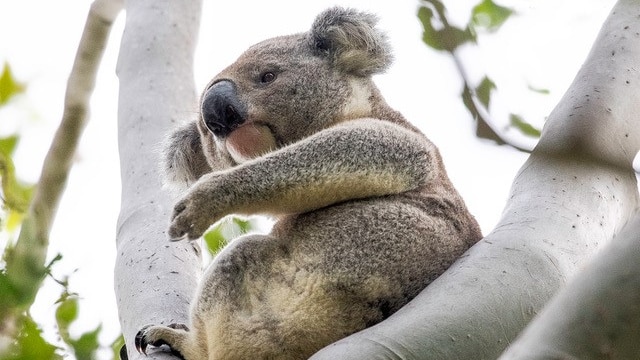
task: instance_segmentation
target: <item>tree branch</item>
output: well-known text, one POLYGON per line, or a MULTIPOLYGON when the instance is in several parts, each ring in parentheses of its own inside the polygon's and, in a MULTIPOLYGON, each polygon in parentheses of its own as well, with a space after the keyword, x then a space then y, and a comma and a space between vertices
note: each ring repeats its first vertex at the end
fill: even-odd
MULTIPOLYGON (((120 80, 119 111, 119 143, 122 183, 121 209, 117 232, 117 255, 115 273, 115 288, 122 330, 127 346, 129 359, 140 358, 133 344, 135 335, 141 327, 148 324, 187 323, 189 304, 194 293, 201 265, 198 250, 189 242, 169 242, 166 231, 173 202, 167 191, 162 190, 160 167, 160 145, 171 128, 195 113, 197 100, 193 72, 193 56, 199 24, 201 1, 138 0, 126 2, 127 20, 121 46, 117 72, 120 80)), ((169 354, 158 352, 150 354, 150 358, 175 358, 169 354)))
POLYGON ((34 196, 23 222, 17 242, 5 255, 6 267, 6 278, 16 298, 16 307, 0 307, 0 336, 12 336, 19 326, 19 319, 33 302, 37 292, 47 272, 45 261, 49 242, 50 231, 60 199, 64 190, 80 137, 88 119, 89 100, 94 88, 96 75, 108 38, 112 24, 122 6, 118 1, 106 0, 96 0, 91 6, 68 81, 66 90, 62 120, 55 134, 50 148, 45 158, 40 178, 36 186, 34 196))
POLYGON ((519 338, 500 359, 504 360, 513 359, 640 359, 640 260, 640 212, 635 217, 603 252, 599 253, 586 269, 576 276, 544 309, 525 330, 519 338))

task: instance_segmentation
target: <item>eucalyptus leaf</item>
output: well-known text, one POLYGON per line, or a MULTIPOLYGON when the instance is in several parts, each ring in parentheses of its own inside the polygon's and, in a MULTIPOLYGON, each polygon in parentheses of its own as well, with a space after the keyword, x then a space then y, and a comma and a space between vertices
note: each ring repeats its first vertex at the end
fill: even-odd
POLYGON ((22 327, 16 341, 7 354, 3 354, 2 360, 32 360, 36 359, 41 360, 60 360, 63 358, 56 353, 57 348, 49 343, 43 338, 41 329, 39 329, 37 324, 29 317, 24 317, 22 323, 22 327))
POLYGON ((2 73, 0 76, 0 105, 6 104, 12 97, 25 91, 25 85, 17 81, 14 77, 10 67, 8 63, 5 63, 2 73))
POLYGON ((56 320, 59 328, 63 328, 66 330, 73 321, 77 319, 78 313, 78 303, 77 298, 70 296, 66 296, 64 299, 59 301, 59 304, 56 310, 56 320))
POLYGON ((252 230, 253 228, 251 221, 247 219, 245 219, 238 217, 233 217, 233 222, 238 229, 240 233, 240 235, 245 234, 252 230))
POLYGON ((97 352, 100 347, 99 336, 102 328, 103 327, 99 326, 92 331, 87 332, 82 334, 79 338, 71 341, 70 344, 72 346, 75 356, 76 360, 95 360, 97 357, 97 352))
POLYGON ((224 246, 227 242, 227 240, 223 234, 223 222, 219 222, 215 227, 208 231, 202 236, 206 244, 208 249, 211 254, 215 254, 219 252, 224 246))
POLYGON ((475 92, 478 99, 488 111, 490 103, 491 95, 492 91, 496 89, 496 85, 489 77, 485 76, 479 85, 476 87, 475 92))
POLYGON ((474 7, 472 11, 472 20, 471 22, 475 28, 482 28, 492 32, 498 30, 513 13, 512 9, 495 4, 492 0, 483 0, 482 2, 474 7))
POLYGON ((550 90, 547 89, 534 87, 530 85, 528 85, 528 89, 533 92, 538 93, 543 95, 547 95, 550 94, 550 90))
POLYGON ((530 124, 524 120, 521 116, 514 114, 510 114, 510 126, 511 126, 517 129, 525 135, 532 137, 539 138, 541 134, 541 131, 530 124))
POLYGON ((0 138, 0 151, 4 154, 9 156, 12 155, 15 149, 18 142, 19 138, 17 135, 14 135, 3 138, 0 138))
POLYGON ((34 190, 34 186, 22 184, 16 179, 14 165, 10 156, 1 151, 0 152, 0 179, 2 187, 2 198, 3 196, 5 206, 12 210, 20 212, 25 212, 27 209, 34 190))
POLYGON ((429 7, 421 6, 418 11, 418 17, 422 24, 423 28, 423 35, 422 39, 425 44, 436 50, 445 51, 452 53, 461 45, 470 42, 475 42, 476 38, 472 31, 468 28, 464 29, 449 25, 447 21, 438 14, 436 14, 429 7), (435 28, 434 23, 440 23, 443 25, 439 28, 435 28))
POLYGON ((247 233, 252 230, 254 230, 253 225, 250 220, 234 216, 220 222, 209 231, 205 233, 203 237, 211 254, 215 254, 220 250, 228 243, 239 236, 247 233))

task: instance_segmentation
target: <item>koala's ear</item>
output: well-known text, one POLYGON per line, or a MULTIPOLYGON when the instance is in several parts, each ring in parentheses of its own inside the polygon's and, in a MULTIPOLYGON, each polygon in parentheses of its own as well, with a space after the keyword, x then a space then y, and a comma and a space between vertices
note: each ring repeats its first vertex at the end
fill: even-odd
POLYGON ((376 28, 378 18, 372 14, 355 10, 338 7, 333 7, 323 12, 317 16, 309 33, 309 42, 315 54, 328 57, 335 66, 343 71, 360 76, 367 76, 384 71, 388 68, 392 61, 391 49, 385 34, 376 28))
POLYGON ((195 121, 190 123, 177 129, 171 134, 164 144, 163 163, 165 178, 165 184, 177 190, 181 190, 192 184, 199 178, 206 173, 210 172, 211 168, 208 163, 204 154, 199 132, 195 121))

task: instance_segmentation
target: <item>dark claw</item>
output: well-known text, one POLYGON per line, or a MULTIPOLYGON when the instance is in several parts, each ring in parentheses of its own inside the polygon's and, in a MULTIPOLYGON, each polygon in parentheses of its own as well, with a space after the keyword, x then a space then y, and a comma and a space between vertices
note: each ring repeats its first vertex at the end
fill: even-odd
POLYGON ((146 351, 148 344, 148 343, 145 337, 145 333, 148 328, 152 326, 153 325, 146 325, 138 331, 137 335, 136 333, 134 344, 135 343, 136 350, 140 353, 147 355, 146 351))
POLYGON ((185 233, 178 234, 174 233, 171 231, 169 231, 169 240, 173 242, 183 240, 187 238, 187 234, 185 233))
MULTIPOLYGON (((146 351, 148 346, 151 345, 155 347, 159 347, 164 345, 170 345, 164 340, 160 339, 149 343, 147 337, 146 338, 147 330, 154 325, 146 325, 139 330, 135 337, 134 343, 137 351, 142 354, 147 355, 146 351)), ((188 325, 177 323, 174 323, 167 326, 173 329, 180 330, 189 331, 188 325)), ((177 351, 173 349, 169 346, 171 353, 181 359, 185 358, 177 351)))

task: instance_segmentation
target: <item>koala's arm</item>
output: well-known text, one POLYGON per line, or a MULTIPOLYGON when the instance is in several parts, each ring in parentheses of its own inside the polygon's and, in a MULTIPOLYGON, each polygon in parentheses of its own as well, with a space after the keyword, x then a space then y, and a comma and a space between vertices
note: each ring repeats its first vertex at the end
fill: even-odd
POLYGON ((360 119, 346 122, 324 130, 305 139, 264 156, 227 170, 203 175, 187 194, 175 207, 169 234, 174 240, 184 237, 197 238, 214 222, 229 214, 284 214, 303 213, 347 200, 402 193, 424 185, 441 171, 435 147, 422 135, 389 122, 372 119, 360 119))

